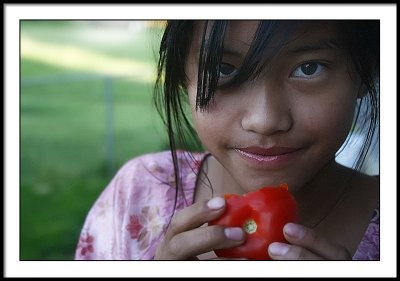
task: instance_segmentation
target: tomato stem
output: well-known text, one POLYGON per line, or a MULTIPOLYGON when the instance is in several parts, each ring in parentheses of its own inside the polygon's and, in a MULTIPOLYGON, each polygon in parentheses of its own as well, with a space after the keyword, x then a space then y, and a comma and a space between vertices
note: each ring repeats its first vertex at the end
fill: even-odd
POLYGON ((243 230, 244 229, 246 233, 251 234, 255 232, 256 232, 257 228, 257 223, 252 219, 248 219, 244 222, 243 226, 243 230))

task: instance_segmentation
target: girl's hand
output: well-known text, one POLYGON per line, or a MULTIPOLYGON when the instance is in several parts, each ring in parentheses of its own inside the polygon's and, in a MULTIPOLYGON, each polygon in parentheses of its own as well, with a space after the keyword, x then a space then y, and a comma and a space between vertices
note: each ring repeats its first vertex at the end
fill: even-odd
POLYGON ((245 235, 242 229, 238 227, 233 228, 218 226, 217 225, 200 227, 207 222, 217 218, 223 213, 225 206, 225 199, 216 197, 208 201, 202 201, 194 204, 184 209, 177 212, 174 216, 163 240, 159 245, 156 251, 155 260, 177 260, 196 259, 197 255, 211 251, 220 248, 226 248, 238 246, 243 243, 245 239, 245 235))
POLYGON ((317 235, 313 230, 298 224, 289 223, 285 225, 283 230, 285 237, 290 244, 276 242, 269 244, 268 252, 272 259, 277 260, 351 260, 351 255, 344 247, 334 244, 322 237, 317 235))

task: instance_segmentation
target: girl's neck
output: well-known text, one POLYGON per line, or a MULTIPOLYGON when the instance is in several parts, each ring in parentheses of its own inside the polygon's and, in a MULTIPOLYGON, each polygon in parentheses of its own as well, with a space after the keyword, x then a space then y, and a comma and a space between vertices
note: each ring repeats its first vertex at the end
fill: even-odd
POLYGON ((322 222, 323 222, 340 203, 351 186, 350 182, 353 175, 352 170, 342 166, 333 159, 325 165, 312 180, 307 183, 298 191, 294 195, 298 203, 300 218, 300 223, 308 227, 313 228, 317 227, 322 222))
POLYGON ((217 196, 222 196, 227 193, 231 193, 242 194, 243 192, 240 187, 218 161, 210 154, 206 156, 206 157, 201 168, 201 173, 197 180, 195 194, 194 198, 194 202, 204 199, 210 199, 217 196), (229 187, 229 190, 226 188, 229 187))

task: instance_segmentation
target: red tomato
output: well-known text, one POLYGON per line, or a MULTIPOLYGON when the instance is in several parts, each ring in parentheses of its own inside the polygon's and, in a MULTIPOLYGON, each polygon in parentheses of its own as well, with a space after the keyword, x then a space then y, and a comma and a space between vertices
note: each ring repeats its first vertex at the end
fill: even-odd
POLYGON ((237 247, 225 249, 216 249, 214 251, 218 257, 241 258, 247 258, 251 260, 267 260, 271 259, 268 254, 268 245, 273 242, 286 242, 282 231, 285 224, 289 222, 296 222, 298 215, 297 204, 294 198, 288 190, 287 184, 283 184, 277 187, 264 187, 256 191, 250 192, 241 196, 234 194, 226 194, 224 197, 226 201, 226 208, 224 214, 219 218, 213 221, 209 222, 209 225, 220 225, 234 227, 242 227, 246 233, 246 241, 241 245, 237 247))

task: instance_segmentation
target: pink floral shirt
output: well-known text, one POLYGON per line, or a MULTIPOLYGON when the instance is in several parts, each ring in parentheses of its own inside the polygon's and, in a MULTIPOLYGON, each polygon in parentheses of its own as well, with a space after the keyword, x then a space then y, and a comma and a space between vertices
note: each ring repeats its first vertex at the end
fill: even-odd
MULTIPOLYGON (((178 151, 178 160, 180 165, 183 193, 178 193, 175 210, 174 211, 175 195, 175 184, 174 171, 170 151, 145 155, 132 159, 121 168, 99 197, 88 213, 81 232, 75 254, 75 260, 150 260, 154 258, 157 246, 163 238, 166 228, 173 213, 193 203, 194 191, 198 172, 206 153, 191 153, 178 151)), ((379 259, 379 214, 378 212, 367 229, 365 236, 353 258, 358 259, 379 259)))

